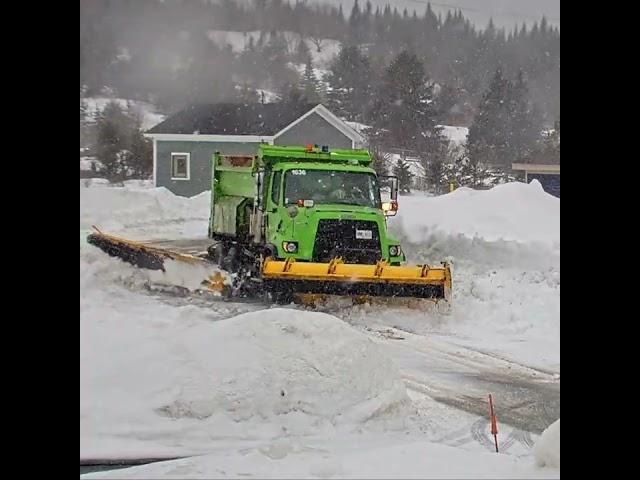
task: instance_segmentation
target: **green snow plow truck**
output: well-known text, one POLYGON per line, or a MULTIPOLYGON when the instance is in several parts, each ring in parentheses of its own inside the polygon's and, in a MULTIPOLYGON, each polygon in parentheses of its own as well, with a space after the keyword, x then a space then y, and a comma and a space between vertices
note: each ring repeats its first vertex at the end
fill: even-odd
MULTIPOLYGON (((233 275, 246 291, 271 294, 274 299, 300 299, 307 304, 327 295, 346 296, 361 300, 373 297, 391 297, 448 300, 451 292, 451 273, 448 265, 437 266, 421 265, 404 267, 405 255, 399 242, 387 233, 387 217, 397 214, 398 181, 396 177, 379 177, 371 166, 372 158, 367 150, 330 149, 326 146, 278 146, 261 144, 256 155, 227 155, 218 152, 213 156, 210 217, 207 235, 212 241, 206 258, 233 275), (382 199, 381 184, 387 199, 382 199)), ((180 260, 185 256, 146 247, 142 244, 103 234, 98 232, 92 242, 112 254, 139 265, 138 256, 158 261, 145 263, 162 267, 162 256, 180 260)))

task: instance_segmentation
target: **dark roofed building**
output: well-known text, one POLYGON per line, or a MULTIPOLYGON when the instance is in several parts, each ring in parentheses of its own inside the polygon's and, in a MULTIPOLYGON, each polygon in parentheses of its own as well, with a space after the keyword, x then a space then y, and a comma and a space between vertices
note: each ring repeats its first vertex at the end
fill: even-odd
POLYGON ((559 198, 560 196, 560 158, 558 153, 550 150, 547 150, 537 153, 521 163, 516 163, 512 164, 512 169, 518 171, 525 171, 525 182, 528 183, 534 180, 538 180, 545 191, 559 198))
POLYGON ((365 138, 320 104, 285 104, 281 103, 263 104, 238 104, 222 103, 209 105, 192 105, 172 115, 148 131, 145 135, 153 139, 154 150, 154 186, 164 186, 176 194, 184 196, 192 196, 211 188, 211 174, 212 156, 217 151, 228 154, 255 154, 260 143, 283 145, 298 145, 311 144, 328 145, 335 148, 362 148, 365 138))
POLYGON ((153 134, 189 134, 198 133, 204 135, 210 134, 229 135, 261 135, 272 136, 314 108, 318 104, 300 104, 288 105, 280 103, 260 104, 245 104, 221 103, 216 104, 192 105, 171 116, 161 123, 152 128, 148 133, 153 134))

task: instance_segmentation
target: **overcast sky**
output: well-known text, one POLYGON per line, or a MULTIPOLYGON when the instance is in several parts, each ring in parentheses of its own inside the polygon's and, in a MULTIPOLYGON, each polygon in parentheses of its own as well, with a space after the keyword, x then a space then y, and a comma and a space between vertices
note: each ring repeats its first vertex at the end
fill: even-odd
MULTIPOLYGON (((442 12, 444 16, 447 10, 458 8, 462 10, 463 14, 479 27, 485 27, 490 17, 492 17, 496 26, 503 26, 509 29, 516 23, 521 24, 524 20, 529 26, 545 14, 550 24, 560 26, 560 0, 443 0, 431 2, 433 10, 437 13, 442 12)), ((414 9, 420 14, 424 13, 428 0, 370 0, 375 9, 378 4, 382 7, 387 3, 398 8, 401 12, 406 7, 411 14, 414 9)), ((318 3, 342 4, 345 15, 349 14, 355 0, 318 0, 318 3)), ((367 0, 359 0, 360 7, 364 6, 367 0)))

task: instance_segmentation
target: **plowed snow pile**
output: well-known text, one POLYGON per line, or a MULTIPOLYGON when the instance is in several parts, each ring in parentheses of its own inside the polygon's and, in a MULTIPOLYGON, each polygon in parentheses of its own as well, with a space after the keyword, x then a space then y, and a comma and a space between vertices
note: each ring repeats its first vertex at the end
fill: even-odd
POLYGON ((397 315, 391 324, 422 334, 434 331, 455 335, 457 343, 487 350, 535 366, 559 371, 560 281, 560 233, 559 228, 560 200, 546 193, 537 180, 529 184, 515 182, 497 186, 489 190, 458 189, 449 194, 432 197, 413 195, 400 197, 398 216, 389 220, 390 231, 399 237, 411 263, 436 263, 446 259, 452 262, 453 294, 453 307, 451 315, 436 323, 421 315, 397 315))
POLYGON ((411 243, 423 243, 433 235, 442 234, 481 239, 488 242, 495 241, 512 241, 527 244, 538 243, 548 247, 559 248, 560 220, 559 199, 545 192, 538 181, 534 180, 529 184, 516 182, 500 185, 488 190, 475 190, 468 188, 460 188, 448 194, 434 197, 412 196, 401 196, 398 217, 391 220, 393 228, 403 232, 411 243))
POLYGON ((80 264, 81 356, 81 438, 81 456, 126 455, 130 452, 176 450, 198 451, 207 445, 206 438, 221 433, 240 437, 273 433, 310 434, 326 429, 350 428, 370 422, 402 426, 409 400, 397 367, 364 335, 337 318, 327 314, 289 309, 268 309, 224 319, 206 309, 192 306, 172 307, 128 290, 118 284, 125 277, 135 281, 139 270, 109 258, 87 246, 80 264), (123 435, 132 448, 112 447, 123 435))
POLYGON ((193 367, 180 383, 180 395, 164 409, 170 416, 204 418, 223 415, 237 422, 254 418, 265 419, 280 423, 278 416, 294 415, 312 426, 327 421, 333 423, 360 423, 396 410, 408 401, 404 384, 395 365, 365 336, 333 316, 321 313, 276 308, 242 315, 210 324, 203 323, 182 334, 179 342, 189 346, 189 357, 193 367))
POLYGON ((534 449, 536 461, 539 466, 545 466, 557 468, 560 468, 560 418, 544 431, 538 441, 537 441, 534 449))
MULTIPOLYGON (((182 223, 192 221, 197 221, 200 229, 206 235, 207 224, 209 213, 210 192, 204 192, 194 197, 188 198, 177 196, 165 188, 123 188, 94 185, 88 187, 80 186, 80 230, 88 230, 93 225, 112 233, 127 231, 132 227, 140 231, 140 227, 182 223)), ((152 228, 148 230, 158 230, 152 228)))

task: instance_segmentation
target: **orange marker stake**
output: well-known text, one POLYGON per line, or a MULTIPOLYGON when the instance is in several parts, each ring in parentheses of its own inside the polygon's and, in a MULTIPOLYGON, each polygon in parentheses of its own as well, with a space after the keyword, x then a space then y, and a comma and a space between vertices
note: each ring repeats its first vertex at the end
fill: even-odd
POLYGON ((496 452, 497 454, 499 451, 498 446, 497 433, 498 435, 497 419, 494 410, 494 408, 491 394, 489 394, 490 413, 491 423, 491 433, 494 437, 496 452))

